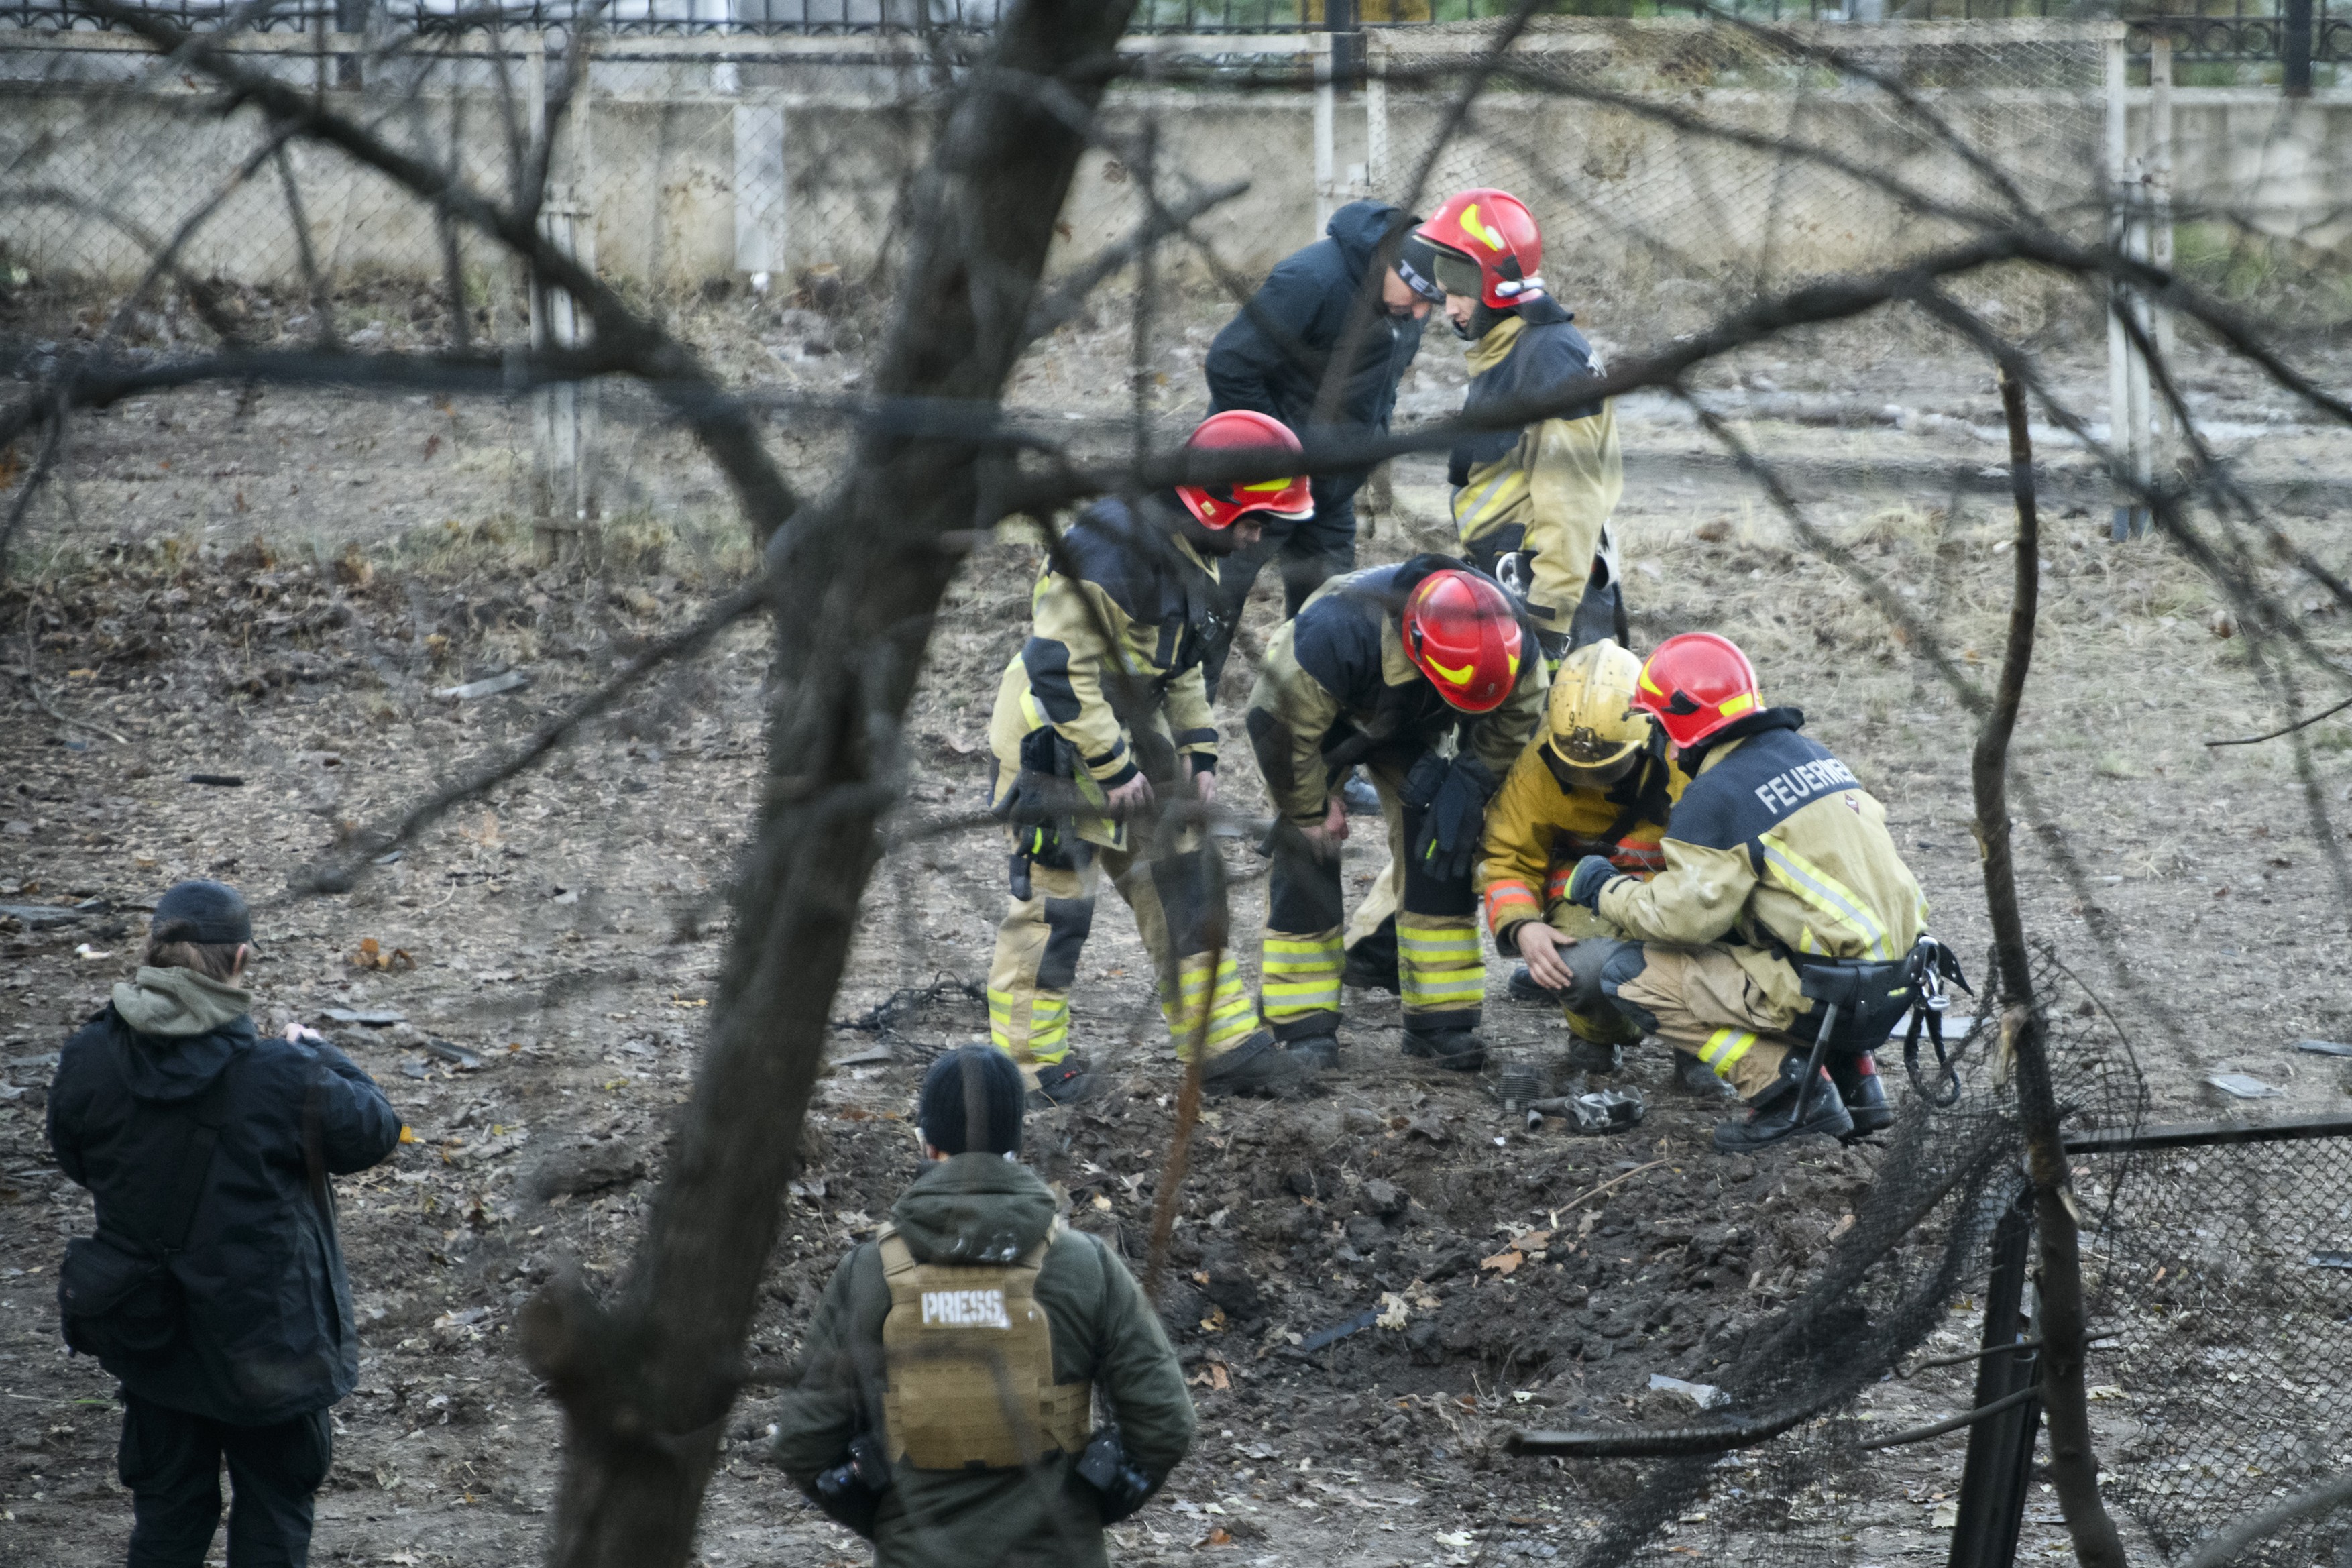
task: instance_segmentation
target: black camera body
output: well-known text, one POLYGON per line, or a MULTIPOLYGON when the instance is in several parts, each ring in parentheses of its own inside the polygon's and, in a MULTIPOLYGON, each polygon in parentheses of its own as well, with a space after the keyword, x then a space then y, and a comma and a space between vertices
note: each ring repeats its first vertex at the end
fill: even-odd
POLYGON ((892 1468, 880 1442, 870 1433, 861 1433, 851 1439, 844 1462, 816 1476, 814 1485, 818 1506, 836 1521, 870 1539, 880 1496, 893 1485, 892 1468))
POLYGON ((1117 1523, 1139 1511, 1154 1490, 1154 1480, 1129 1462, 1116 1426, 1105 1426, 1092 1434, 1075 1468, 1078 1476, 1096 1489, 1100 1514, 1105 1524, 1117 1523))

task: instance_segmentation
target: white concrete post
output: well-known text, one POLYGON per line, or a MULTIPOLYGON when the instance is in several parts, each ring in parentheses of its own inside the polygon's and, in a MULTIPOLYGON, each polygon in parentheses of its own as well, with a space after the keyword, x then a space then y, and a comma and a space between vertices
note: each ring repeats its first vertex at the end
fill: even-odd
POLYGON ((1372 196, 1385 198, 1391 194, 1390 176, 1391 146, 1388 116, 1388 92, 1385 79, 1389 64, 1388 42, 1385 34, 1377 29, 1366 29, 1367 49, 1367 78, 1363 94, 1366 118, 1367 182, 1372 196))
POLYGON ((774 274, 783 264, 788 203, 784 152, 785 113, 780 101, 738 103, 732 110, 734 165, 734 224, 735 271, 746 275, 774 274))
MULTIPOLYGON (((535 468, 534 528, 542 558, 553 560, 564 553, 563 542, 586 532, 600 510, 594 458, 599 407, 594 382, 556 384, 538 390, 532 401, 535 468)), ((543 37, 528 70, 534 146, 547 146, 549 178, 539 220, 542 236, 593 274, 596 266, 592 193, 594 172, 591 80, 584 74, 573 90, 562 138, 552 142, 546 117, 544 49, 555 40, 543 37)), ((530 290, 534 347, 577 347, 587 339, 586 326, 572 295, 535 279, 530 290)))
POLYGON ((1336 205, 1336 92, 1333 36, 1325 32, 1313 39, 1313 67, 1315 88, 1313 120, 1314 149, 1314 226, 1307 242, 1320 239, 1336 205))
MULTIPOLYGON (((2147 442, 2146 365, 2131 342, 2125 312, 2137 310, 2132 290, 2112 282, 2108 291, 2108 376, 2109 446, 2116 463, 2126 474, 2137 476, 2151 468, 2145 458, 2147 442)), ((2140 199, 2128 144, 2126 40, 2119 35, 2107 42, 2105 76, 2105 142, 2109 245, 2121 255, 2138 255, 2140 244, 2135 215, 2140 199)), ((2138 499, 2119 485, 2111 513, 2111 536, 2119 541, 2146 532, 2149 517, 2138 499)))

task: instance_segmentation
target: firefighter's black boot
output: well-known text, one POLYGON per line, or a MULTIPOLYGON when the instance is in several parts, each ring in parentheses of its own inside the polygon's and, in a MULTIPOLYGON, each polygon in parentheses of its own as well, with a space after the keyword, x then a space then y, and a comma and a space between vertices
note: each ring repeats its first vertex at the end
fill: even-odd
POLYGON ((1728 1153, 1754 1152, 1792 1137, 1818 1134, 1844 1140, 1853 1133, 1854 1124, 1827 1072, 1815 1068, 1813 1082, 1803 1095, 1801 1113, 1798 1113, 1800 1082, 1807 1065, 1807 1053, 1791 1049, 1783 1058, 1776 1081, 1750 1100, 1748 1117, 1718 1124, 1712 1139, 1717 1151, 1728 1153))
POLYGON ((1867 1137, 1885 1131, 1894 1124, 1895 1113, 1887 1100, 1874 1056, 1867 1053, 1848 1053, 1832 1050, 1826 1054, 1824 1064, 1853 1125, 1853 1138, 1867 1137))

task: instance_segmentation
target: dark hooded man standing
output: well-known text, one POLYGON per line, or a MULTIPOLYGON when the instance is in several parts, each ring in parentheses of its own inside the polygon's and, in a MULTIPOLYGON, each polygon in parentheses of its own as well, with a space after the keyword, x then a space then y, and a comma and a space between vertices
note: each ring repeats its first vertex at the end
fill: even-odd
POLYGON ((225 1458, 232 1485, 226 1560, 236 1568, 298 1568, 307 1561, 315 1492, 331 1463, 331 1406, 355 1385, 359 1343, 326 1178, 372 1167, 397 1147, 402 1122, 373 1079, 320 1036, 290 1026, 286 1038, 257 1037, 241 978, 253 950, 250 912, 239 893, 217 881, 176 884, 157 901, 142 965, 65 1045, 47 1103, 49 1144, 66 1174, 94 1195, 98 1235, 70 1243, 60 1273, 59 1305, 68 1341, 121 1381, 125 1411, 118 1471, 134 1497, 130 1568, 199 1568, 222 1511, 218 1473, 225 1458))
MULTIPOLYGON (((1213 342, 1204 364, 1212 413, 1250 409, 1276 418, 1304 437, 1378 434, 1387 430, 1400 381, 1419 349, 1423 321, 1444 297, 1430 270, 1431 247, 1412 234, 1416 221, 1391 205, 1360 200, 1339 208, 1327 225, 1326 237, 1286 258, 1213 342), (1325 387, 1341 353, 1350 350, 1331 396, 1325 387)), ((1268 525, 1261 544, 1233 558, 1222 574, 1229 626, 1234 625, 1265 562, 1280 555, 1287 619, 1325 580, 1355 567, 1355 499, 1369 469, 1319 473, 1312 479, 1313 516, 1295 522, 1268 525)), ((1225 650, 1220 646, 1207 662, 1212 690, 1221 673, 1225 650)))

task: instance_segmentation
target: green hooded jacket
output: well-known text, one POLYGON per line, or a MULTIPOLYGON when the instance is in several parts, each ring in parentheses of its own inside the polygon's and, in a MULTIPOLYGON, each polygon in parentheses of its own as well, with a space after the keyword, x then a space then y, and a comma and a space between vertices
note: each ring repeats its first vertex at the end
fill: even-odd
MULTIPOLYGON (((876 1519, 877 1568, 1096 1568, 1108 1563, 1093 1489, 1075 1473, 1076 1456, 1054 1456, 1034 1470, 932 1471, 899 1464, 876 1519)), ((1197 1423, 1179 1363, 1150 1306, 1122 1263, 1095 1237, 1066 1229, 1053 1240, 1036 1279, 1035 1297, 1049 1321, 1056 1382, 1090 1380, 1121 1434, 1130 1463, 1161 1481, 1190 1448, 1197 1423)), ((877 1244, 869 1240, 855 1248, 837 1268, 810 1325, 799 1383, 782 1401, 773 1451, 780 1467, 809 1494, 817 1475, 840 1463, 858 1429, 880 1431, 884 1386, 882 1331, 891 1301, 877 1244)), ((998 1155, 969 1152, 928 1166, 892 1208, 895 1228, 918 1262, 950 1264, 1025 1251, 1048 1236, 1056 1209, 1053 1194, 1028 1167, 998 1155)))

